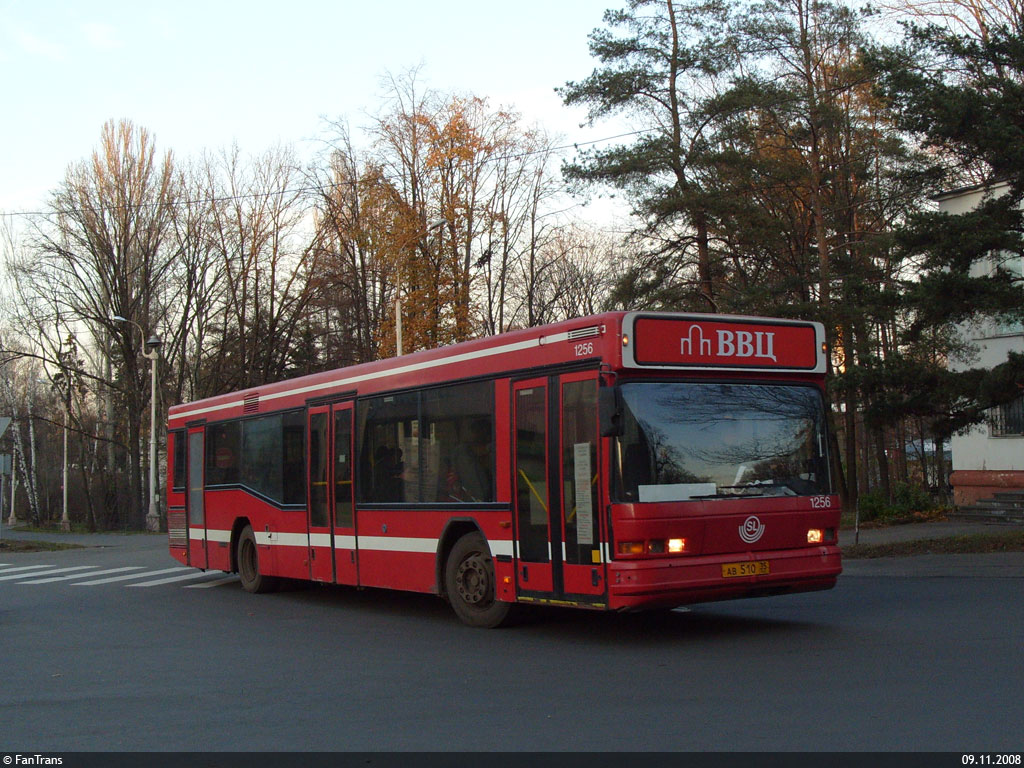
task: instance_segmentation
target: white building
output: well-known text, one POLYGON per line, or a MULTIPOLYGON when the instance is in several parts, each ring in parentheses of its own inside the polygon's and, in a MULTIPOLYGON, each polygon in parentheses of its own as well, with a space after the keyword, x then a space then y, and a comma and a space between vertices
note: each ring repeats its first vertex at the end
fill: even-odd
MULTIPOLYGON (((1024 397, 1019 397, 1010 404, 994 409, 986 422, 975 426, 966 434, 953 436, 951 442, 953 473, 951 477, 955 503, 959 506, 968 505, 993 496, 995 492, 1024 490, 1024 397)), ((975 350, 976 358, 967 360, 950 360, 950 369, 961 370, 972 367, 991 367, 1006 361, 1008 351, 1024 353, 1024 323, 1014 323, 1009 325, 987 321, 963 327, 961 332, 975 350)), ((952 191, 937 198, 940 210, 952 214, 966 213, 978 206, 986 193, 999 195, 1006 189, 1004 184, 989 188, 973 187, 952 191)), ((1017 256, 1016 262, 1002 265, 1020 275, 1024 275, 1024 260, 1017 256)), ((994 268, 994 264, 978 263, 972 269, 972 275, 979 276, 994 268)))

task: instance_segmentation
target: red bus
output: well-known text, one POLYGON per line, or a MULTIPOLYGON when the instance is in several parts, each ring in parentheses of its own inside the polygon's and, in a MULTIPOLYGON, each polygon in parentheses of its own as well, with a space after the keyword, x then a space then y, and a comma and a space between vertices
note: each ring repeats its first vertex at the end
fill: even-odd
POLYGON ((615 311, 285 381, 170 408, 168 431, 168 524, 171 555, 190 567, 236 572, 248 592, 272 591, 282 578, 439 594, 469 625, 498 626, 517 602, 621 611, 671 607, 698 602, 832 588, 842 568, 837 537, 841 509, 830 476, 824 382, 826 352, 823 327, 817 323, 746 317, 615 311))

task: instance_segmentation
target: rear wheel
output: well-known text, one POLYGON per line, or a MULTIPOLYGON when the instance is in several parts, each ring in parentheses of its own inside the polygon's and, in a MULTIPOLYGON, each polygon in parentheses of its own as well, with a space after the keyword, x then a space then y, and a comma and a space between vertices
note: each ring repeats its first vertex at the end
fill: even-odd
POLYGON ((457 541, 448 558, 445 570, 446 593, 454 611, 463 622, 471 626, 486 628, 499 627, 510 618, 512 604, 496 600, 496 587, 493 563, 487 543, 479 533, 471 533, 463 536, 457 541))
POLYGON ((237 561, 238 571, 243 588, 250 593, 263 593, 275 591, 279 586, 280 580, 275 577, 266 576, 260 572, 259 563, 259 554, 254 533, 251 526, 246 526, 239 538, 237 548, 237 561))

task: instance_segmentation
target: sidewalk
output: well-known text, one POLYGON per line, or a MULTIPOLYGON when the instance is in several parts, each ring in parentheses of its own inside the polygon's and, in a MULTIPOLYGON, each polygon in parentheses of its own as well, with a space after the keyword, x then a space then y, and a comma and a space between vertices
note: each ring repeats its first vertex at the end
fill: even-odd
POLYGON ((115 547, 127 549, 143 549, 165 547, 167 543, 167 534, 137 532, 121 533, 115 532, 91 533, 74 533, 27 531, 19 527, 11 528, 5 522, 0 525, 0 540, 22 540, 74 544, 85 547, 115 547))
POLYGON ((1021 530, 1022 526, 1000 523, 986 523, 951 521, 930 521, 932 522, 912 523, 875 528, 860 528, 859 538, 853 528, 844 528, 840 530, 839 540, 841 548, 855 544, 867 545, 886 544, 910 541, 920 541, 972 534, 992 534, 1006 531, 1021 530))

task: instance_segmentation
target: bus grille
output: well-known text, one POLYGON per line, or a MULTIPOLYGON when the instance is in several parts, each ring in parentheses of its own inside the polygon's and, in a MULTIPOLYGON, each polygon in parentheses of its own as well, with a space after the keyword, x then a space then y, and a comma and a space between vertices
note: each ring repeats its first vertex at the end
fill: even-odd
POLYGON ((173 510, 168 512, 168 529, 169 543, 171 547, 176 547, 183 548, 187 547, 186 511, 182 510, 173 510))
POLYGON ((599 336, 601 333, 601 328, 598 326, 593 326, 589 327, 575 329, 568 332, 568 340, 574 340, 599 336))

